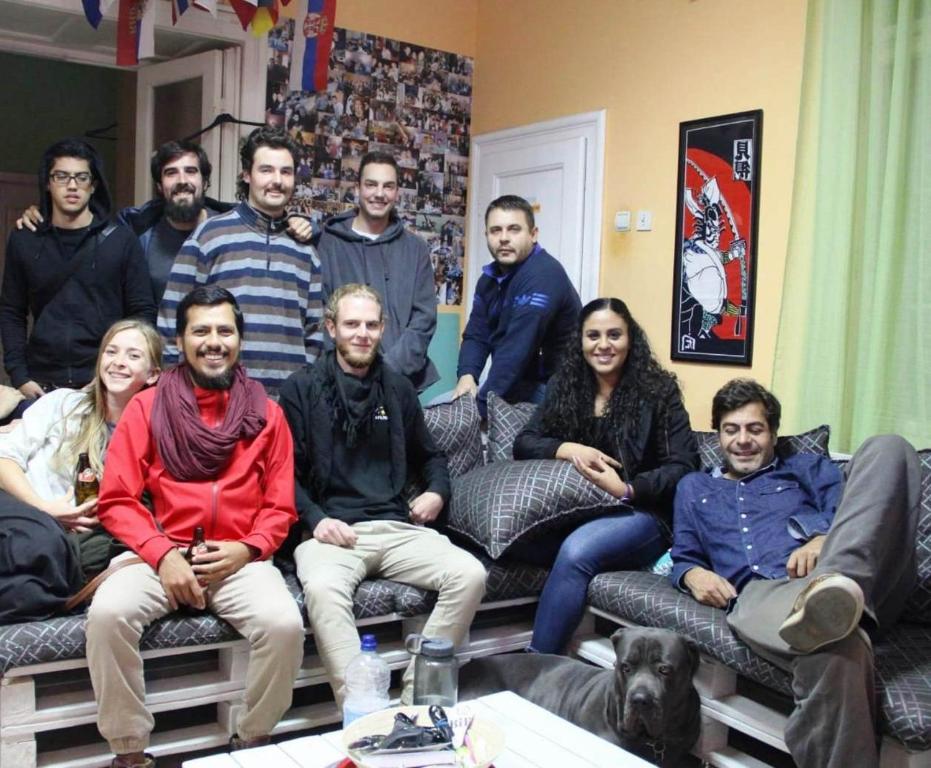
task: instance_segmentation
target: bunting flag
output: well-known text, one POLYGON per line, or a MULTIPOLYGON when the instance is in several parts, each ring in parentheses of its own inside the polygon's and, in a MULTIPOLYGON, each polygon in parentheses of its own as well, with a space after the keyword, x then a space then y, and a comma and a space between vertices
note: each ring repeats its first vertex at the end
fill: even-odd
POLYGON ((312 92, 326 89, 330 54, 335 24, 336 0, 308 0, 308 11, 302 23, 299 18, 295 25, 295 37, 293 42, 289 88, 293 91, 305 91, 312 92))
POLYGON ((193 5, 199 9, 210 13, 215 19, 217 16, 217 11, 216 0, 193 0, 193 5))
POLYGON ((172 12, 172 24, 176 25, 178 20, 187 10, 190 4, 188 0, 171 0, 172 12))
POLYGON ((117 35, 117 58, 116 62, 118 66, 136 66, 141 58, 147 58, 154 55, 154 27, 155 3, 148 0, 119 0, 117 35))
POLYGON ((243 30, 247 30, 257 10, 258 0, 229 0, 230 5, 232 6, 239 20, 243 30))
POLYGON ((258 6, 252 20, 252 32, 257 38, 267 34, 277 24, 278 16, 278 0, 258 0, 258 6))
POLYGON ((82 0, 83 9, 87 20, 94 29, 98 28, 104 14, 114 0, 82 0))

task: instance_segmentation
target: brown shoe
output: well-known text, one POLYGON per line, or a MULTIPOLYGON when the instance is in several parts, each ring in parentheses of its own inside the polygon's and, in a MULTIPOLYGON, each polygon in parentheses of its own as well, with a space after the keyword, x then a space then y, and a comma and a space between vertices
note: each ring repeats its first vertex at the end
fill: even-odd
POLYGON ((854 580, 840 574, 832 573, 816 577, 798 596, 792 610, 779 629, 779 635, 791 647, 803 653, 810 653, 824 646, 847 637, 857 628, 863 612, 864 600, 862 590, 854 580))
POLYGON ((133 755, 119 755, 115 756, 111 763, 111 768, 156 768, 156 762, 154 756, 145 752, 141 760, 137 757, 133 755))
POLYGON ((249 749, 266 746, 271 742, 270 736, 266 736, 256 737, 252 739, 242 739, 237 734, 230 738, 229 746, 231 752, 245 749, 249 749))

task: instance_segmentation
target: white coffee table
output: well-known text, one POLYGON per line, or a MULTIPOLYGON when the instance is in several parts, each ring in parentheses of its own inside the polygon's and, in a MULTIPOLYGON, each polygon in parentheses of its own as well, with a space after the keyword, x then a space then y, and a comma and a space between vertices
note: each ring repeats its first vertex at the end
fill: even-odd
MULTIPOLYGON (((501 727, 506 737, 506 750, 494 763, 495 768, 651 768, 649 763, 589 733, 510 692, 503 692, 483 697, 471 703, 475 712, 487 717, 501 727)), ((185 761, 182 768, 334 768, 345 757, 339 748, 341 731, 295 739, 270 746, 185 761)))

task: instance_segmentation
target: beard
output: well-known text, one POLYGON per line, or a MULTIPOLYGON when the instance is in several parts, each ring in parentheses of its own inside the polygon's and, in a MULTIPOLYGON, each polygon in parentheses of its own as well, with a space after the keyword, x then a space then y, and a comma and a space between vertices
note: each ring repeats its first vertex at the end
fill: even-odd
POLYGON ((188 365, 189 374, 195 386, 208 390, 227 390, 231 388, 235 375, 238 359, 234 359, 231 365, 224 371, 219 373, 207 375, 197 370, 192 366, 188 365))
POLYGON ((337 348, 339 355, 351 368, 358 369, 364 369, 370 367, 374 362, 378 354, 378 344, 373 345, 367 353, 361 353, 356 351, 347 343, 338 343, 337 348))
POLYGON ((165 215, 175 222, 188 224, 196 221, 204 207, 204 192, 198 195, 192 185, 180 184, 172 188, 169 195, 165 201, 165 215), (174 194, 180 191, 185 191, 193 194, 190 203, 186 200, 175 200, 174 194))

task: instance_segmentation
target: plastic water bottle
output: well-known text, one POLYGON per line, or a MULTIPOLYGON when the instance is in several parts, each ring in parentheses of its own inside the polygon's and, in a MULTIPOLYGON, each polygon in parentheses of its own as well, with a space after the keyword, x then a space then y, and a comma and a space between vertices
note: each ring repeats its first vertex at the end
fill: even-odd
POLYGON ((357 719, 372 712, 380 711, 390 706, 389 688, 390 684, 390 671, 386 663, 377 653, 377 642, 374 635, 366 634, 361 637, 361 651, 347 666, 345 677, 346 694, 343 707, 343 724, 344 728, 357 719))

